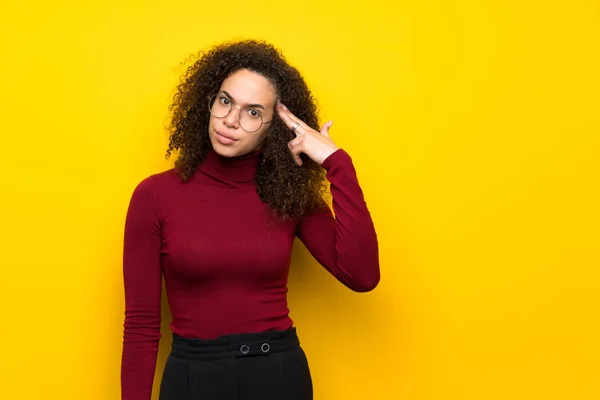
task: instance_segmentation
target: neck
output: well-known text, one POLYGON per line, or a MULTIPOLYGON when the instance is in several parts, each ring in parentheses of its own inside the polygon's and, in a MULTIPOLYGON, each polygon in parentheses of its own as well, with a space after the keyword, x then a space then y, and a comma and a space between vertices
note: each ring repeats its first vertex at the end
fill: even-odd
POLYGON ((218 180, 228 182, 250 182, 255 180, 262 149, 258 149, 244 155, 232 157, 226 157, 219 154, 211 147, 208 152, 206 157, 199 167, 199 169, 209 176, 218 180))

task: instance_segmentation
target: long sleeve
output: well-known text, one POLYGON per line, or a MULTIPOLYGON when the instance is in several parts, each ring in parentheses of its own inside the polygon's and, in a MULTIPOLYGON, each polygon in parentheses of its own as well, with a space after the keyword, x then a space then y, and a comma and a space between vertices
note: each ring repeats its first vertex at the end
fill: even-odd
POLYGON ((160 333, 162 275, 160 262, 161 228, 157 203, 156 190, 151 176, 139 183, 132 194, 126 217, 124 233, 123 270, 125 297, 125 316, 123 328, 123 346, 121 368, 121 388, 123 400, 150 400, 155 371, 160 333))
POLYGON ((374 289, 379 284, 380 276, 377 235, 359 183, 350 155, 342 149, 338 149, 322 162, 322 167, 326 170, 332 196, 334 216, 329 208, 306 217, 299 222, 296 234, 316 260, 341 282, 349 288, 358 292, 366 292, 374 289))

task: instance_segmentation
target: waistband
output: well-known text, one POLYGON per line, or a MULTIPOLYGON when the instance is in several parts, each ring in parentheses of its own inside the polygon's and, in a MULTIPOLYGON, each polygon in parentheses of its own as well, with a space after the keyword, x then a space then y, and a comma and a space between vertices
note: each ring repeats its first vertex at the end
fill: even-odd
POLYGON ((232 357, 241 357, 259 355, 265 355, 290 350, 300 345, 295 326, 285 330, 274 330, 255 333, 250 333, 225 335, 212 339, 186 338, 173 333, 172 349, 171 354, 176 357, 200 360, 209 360, 232 357))

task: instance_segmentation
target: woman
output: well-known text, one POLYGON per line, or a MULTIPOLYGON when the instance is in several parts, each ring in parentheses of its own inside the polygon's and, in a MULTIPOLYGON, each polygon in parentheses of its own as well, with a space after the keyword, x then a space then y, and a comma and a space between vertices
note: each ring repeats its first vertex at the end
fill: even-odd
POLYGON ((207 399, 307 400, 313 397, 309 366, 290 317, 286 299, 288 273, 294 237, 298 237, 318 262, 341 282, 354 291, 365 292, 375 288, 380 279, 377 237, 350 156, 328 137, 331 120, 319 130, 314 99, 298 71, 289 65, 279 51, 264 42, 250 40, 219 45, 202 55, 186 73, 171 106, 172 119, 167 157, 175 150, 180 152, 174 168, 145 178, 133 191, 125 221, 123 266, 126 305, 121 375, 123 400, 150 400, 160 334, 161 281, 163 276, 172 317, 173 348, 166 363, 160 389, 160 400, 207 399), (329 180, 335 217, 324 198, 329 180))

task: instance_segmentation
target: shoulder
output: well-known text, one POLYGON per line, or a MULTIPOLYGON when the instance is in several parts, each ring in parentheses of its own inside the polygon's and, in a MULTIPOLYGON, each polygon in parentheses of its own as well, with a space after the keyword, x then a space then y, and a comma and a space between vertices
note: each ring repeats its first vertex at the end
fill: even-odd
POLYGON ((160 172, 154 173, 145 177, 139 181, 136 186, 136 190, 138 188, 149 190, 150 187, 158 188, 179 183, 181 183, 181 179, 177 173, 174 168, 173 168, 160 172))
POLYGON ((153 198, 157 197, 158 193, 170 188, 181 183, 181 180, 174 168, 168 170, 148 175, 137 182, 134 186, 132 196, 135 197, 140 197, 153 198))
POLYGON ((178 183, 181 184, 181 179, 173 168, 168 170, 148 175, 140 180, 135 184, 130 196, 130 212, 134 214, 145 215, 161 215, 164 211, 165 203, 168 203, 170 195, 178 193, 174 189, 178 183))

